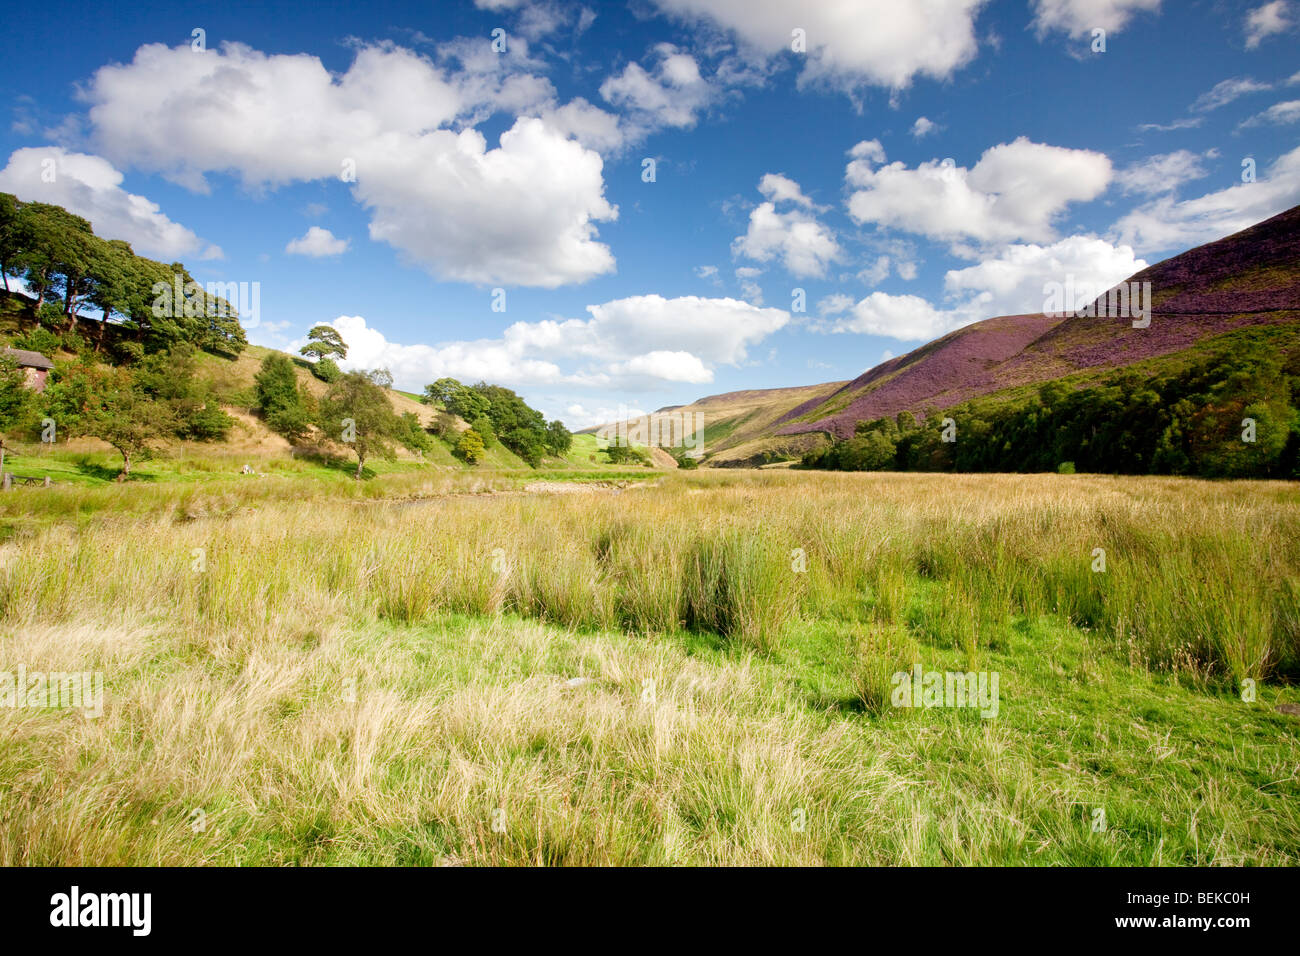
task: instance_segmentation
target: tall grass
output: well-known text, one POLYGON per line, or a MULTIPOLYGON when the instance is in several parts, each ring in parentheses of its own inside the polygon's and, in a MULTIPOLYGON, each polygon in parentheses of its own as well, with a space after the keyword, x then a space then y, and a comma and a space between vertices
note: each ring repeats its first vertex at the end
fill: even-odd
POLYGON ((0 570, 0 619, 11 625, 163 616, 196 630, 300 628, 327 611, 345 619, 416 623, 446 611, 491 616, 507 611, 569 627, 659 632, 687 627, 762 651, 778 646, 785 628, 838 607, 853 617, 905 624, 928 640, 968 652, 996 646, 1014 616, 1052 616, 1108 635, 1145 666, 1167 668, 1188 664, 1232 680, 1300 675, 1295 583, 1300 579, 1300 516, 1294 488, 1279 484, 1221 485, 1189 481, 1175 485, 1176 495, 1149 495, 1136 479, 1071 477, 831 476, 695 476, 616 494, 460 497, 455 478, 394 483, 389 493, 445 494, 412 503, 368 501, 353 491, 332 506, 271 494, 257 501, 248 492, 217 496, 139 488, 156 509, 143 519, 110 510, 75 533, 59 524, 8 544, 0 570), (1094 550, 1105 550, 1105 571, 1094 570, 1094 550))
POLYGON ((0 546, 0 669, 105 670, 110 700, 102 718, 27 708, 0 712, 0 863, 889 863, 1290 863, 1300 859, 1295 734, 1281 715, 1146 672, 1191 670, 1221 681, 1298 675, 1300 497, 1291 485, 1066 476, 706 474, 676 475, 655 486, 560 495, 524 494, 514 479, 409 477, 291 493, 136 487, 114 489, 87 514, 78 490, 45 491, 46 518, 0 546), (916 664, 967 669, 1010 666, 1000 718, 889 708, 892 674, 916 664), (1111 829, 1093 834, 1087 813, 1104 805, 1111 829), (1092 571, 1094 548, 1106 550, 1106 571, 1092 571))

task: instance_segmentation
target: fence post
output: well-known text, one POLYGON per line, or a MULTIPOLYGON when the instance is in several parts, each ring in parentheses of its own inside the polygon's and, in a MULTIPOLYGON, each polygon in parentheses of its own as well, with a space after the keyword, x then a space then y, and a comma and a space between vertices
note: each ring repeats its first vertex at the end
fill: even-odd
POLYGON ((12 484, 12 475, 9 473, 4 473, 2 487, 5 492, 11 490, 12 484))

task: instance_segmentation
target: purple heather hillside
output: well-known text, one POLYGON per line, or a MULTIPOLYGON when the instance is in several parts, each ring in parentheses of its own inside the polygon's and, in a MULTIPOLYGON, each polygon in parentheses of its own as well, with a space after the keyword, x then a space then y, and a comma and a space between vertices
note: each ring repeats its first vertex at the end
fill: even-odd
POLYGON ((852 435, 855 423, 908 411, 919 413, 929 405, 940 409, 1005 388, 1050 380, 1084 369, 1115 368, 1185 349, 1202 339, 1243 326, 1296 321, 1300 307, 1300 206, 1241 232, 1148 267, 1126 281, 1150 283, 1155 306, 1149 328, 1134 329, 1130 318, 1023 315, 992 318, 969 326, 873 368, 824 400, 812 399, 783 416, 777 434, 826 431, 843 438, 852 435), (822 410, 824 415, 810 422, 796 420, 822 410))

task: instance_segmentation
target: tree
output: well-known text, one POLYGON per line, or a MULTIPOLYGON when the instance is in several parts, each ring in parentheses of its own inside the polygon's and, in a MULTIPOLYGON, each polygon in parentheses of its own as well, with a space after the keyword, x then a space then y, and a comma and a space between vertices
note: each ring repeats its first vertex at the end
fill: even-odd
POLYGON ((300 443, 307 434, 312 421, 305 401, 298 387, 296 371, 290 358, 282 353, 274 352, 266 356, 255 378, 255 382, 258 405, 268 426, 294 444, 300 443))
POLYGON ((116 369, 101 373, 101 381, 93 391, 91 403, 82 415, 80 425, 82 433, 105 441, 123 455, 123 469, 116 480, 122 481, 129 477, 133 458, 148 450, 152 443, 174 432, 176 428, 176 416, 170 407, 147 394, 128 369, 116 369))
POLYGON ((571 449, 573 438, 572 434, 560 420, 554 420, 547 425, 545 441, 545 446, 550 455, 559 456, 566 454, 571 449))
POLYGON ((474 429, 467 429, 461 436, 456 446, 456 454, 472 465, 482 460, 486 450, 481 436, 474 429))
POLYGON ((201 441, 224 440, 234 422, 222 409, 210 382, 199 378, 197 372, 196 347, 183 341, 166 352, 152 354, 145 358, 136 373, 139 386, 149 396, 167 405, 171 410, 175 424, 175 436, 182 439, 201 441))
POLYGON ((486 397, 455 379, 451 378, 443 378, 426 387, 424 401, 428 404, 441 404, 447 412, 471 423, 488 415, 490 404, 486 397))
POLYGON ((355 477, 360 480, 366 460, 377 455, 391 461, 395 456, 394 442, 402 435, 402 422, 394 412, 385 389, 375 382, 375 373, 357 372, 345 373, 329 390, 321 403, 319 424, 331 439, 351 446, 359 460, 355 477))
POLYGON ((434 447, 428 433, 420 423, 418 416, 412 412, 404 412, 400 417, 397 439, 404 447, 413 452, 424 453, 431 451, 434 447))
POLYGON ((300 349, 300 354, 320 360, 335 357, 342 359, 346 359, 348 348, 337 330, 328 325, 318 324, 311 329, 308 336, 309 342, 300 349))
POLYGON ((0 192, 0 279, 6 292, 11 291, 8 280, 11 273, 17 274, 16 259, 19 253, 20 233, 19 209, 21 204, 13 194, 0 192))
POLYGON ((61 278, 66 289, 68 275, 79 276, 85 272, 89 238, 92 234, 90 222, 56 205, 32 202, 22 204, 18 211, 15 227, 19 233, 14 265, 21 269, 28 287, 37 294, 35 308, 38 313, 49 292, 58 290, 61 278))

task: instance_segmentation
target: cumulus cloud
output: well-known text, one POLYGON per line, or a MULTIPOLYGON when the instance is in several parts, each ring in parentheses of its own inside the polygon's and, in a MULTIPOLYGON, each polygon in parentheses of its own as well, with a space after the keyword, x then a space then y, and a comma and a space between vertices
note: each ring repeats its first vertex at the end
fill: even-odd
POLYGON ((1116 181, 1124 192, 1154 195, 1172 192, 1184 183, 1207 176, 1207 172, 1202 164, 1202 156, 1187 150, 1180 150, 1175 152, 1153 156, 1132 165, 1116 174, 1116 181))
POLYGON ((1191 110, 1198 112, 1208 112, 1228 104, 1245 95, 1272 89, 1271 84, 1257 81, 1249 77, 1235 77, 1221 81, 1210 90, 1200 96, 1192 105, 1191 110))
POLYGON ((290 254, 301 255, 318 258, 336 256, 347 250, 350 241, 337 238, 327 229, 313 225, 303 236, 290 241, 287 245, 285 251, 290 254))
POLYGON ((16 149, 0 174, 0 190, 15 194, 19 199, 60 205, 90 221, 97 235, 109 239, 121 239, 128 242, 135 252, 171 262, 194 254, 206 259, 221 258, 220 248, 206 243, 193 232, 163 214, 158 204, 122 188, 123 174, 101 156, 66 151, 58 146, 16 149))
POLYGON ((1051 31, 1063 32, 1073 37, 1090 35, 1093 30, 1100 28, 1112 33, 1122 30, 1137 12, 1159 12, 1161 0, 1033 0, 1034 25, 1040 38, 1051 31))
POLYGON ((597 223, 617 218, 617 210, 605 200, 601 157, 571 136, 600 118, 588 110, 555 111, 550 83, 510 66, 527 61, 523 41, 511 56, 492 54, 486 43, 447 45, 443 54, 462 64, 459 72, 451 72, 408 50, 387 46, 362 48, 346 73, 334 78, 314 55, 268 55, 236 43, 201 54, 157 44, 140 47, 131 63, 101 67, 85 91, 95 138, 116 161, 162 174, 192 189, 205 190, 211 172, 234 172, 251 188, 272 188, 293 182, 339 178, 353 182, 354 197, 371 211, 370 237, 389 244, 439 278, 471 282, 557 287, 613 271, 615 258, 597 238, 597 223), (495 112, 533 109, 550 113, 555 124, 521 115, 492 148, 478 130, 448 128, 495 112))
POLYGON ((853 305, 841 318, 822 327, 824 331, 873 334, 908 341, 930 340, 966 325, 998 315, 1041 312, 1045 300, 1044 283, 1073 281, 1075 287, 1107 288, 1146 267, 1147 262, 1135 257, 1132 247, 1115 245, 1091 236, 1072 236, 1050 245, 1025 244, 1008 246, 996 256, 970 267, 949 271, 944 278, 945 295, 949 303, 943 308, 920 296, 872 293, 853 305))
POLYGON ((664 127, 686 129, 695 125, 699 113, 704 110, 717 93, 714 86, 705 80, 694 57, 679 51, 673 44, 661 43, 654 48, 658 62, 648 71, 638 63, 629 63, 620 74, 607 78, 600 86, 601 96, 609 103, 628 112, 632 124, 645 132, 664 127))
POLYGON ((783 176, 767 173, 760 182, 759 189, 770 200, 760 204, 751 211, 747 232, 733 241, 733 255, 763 262, 779 259, 792 275, 800 277, 819 277, 825 275, 827 265, 841 257, 841 250, 832 231, 820 222, 809 210, 815 208, 798 184, 783 176), (777 210, 778 202, 797 207, 783 212, 777 210))
POLYGON ((618 152, 629 140, 629 136, 633 133, 618 116, 593 105, 583 98, 579 97, 564 105, 544 110, 541 115, 549 126, 566 136, 571 136, 583 145, 603 154, 618 152))
POLYGON ((1112 230, 1120 240, 1144 252, 1152 252, 1190 248, 1237 232, 1300 203, 1300 146, 1278 158, 1254 183, 1242 183, 1192 199, 1177 201, 1172 197, 1163 197, 1138 208, 1118 221, 1112 230))
MULTIPOLYGON (((577 14, 575 10, 549 0, 474 0, 476 8, 496 12, 520 12, 514 28, 521 35, 531 40, 536 40, 553 33, 573 22, 577 14)), ((591 15, 585 9, 582 14, 591 15)))
POLYGON ((970 170, 955 165, 951 160, 925 162, 910 170, 901 161, 877 167, 885 159, 877 141, 862 142, 849 152, 853 158, 846 170, 846 179, 852 190, 848 203, 850 216, 859 224, 869 222, 943 240, 970 238, 982 243, 1003 243, 1017 240, 1050 241, 1054 236, 1053 222, 1071 202, 1090 201, 1105 191, 1113 175, 1110 161, 1103 153, 1038 144, 1021 137, 1013 142, 991 147, 970 170))
POLYGON ((498 338, 427 345, 406 345, 390 342, 360 316, 341 316, 332 323, 350 346, 345 368, 390 368, 397 384, 415 389, 443 375, 473 381, 481 379, 513 386, 562 385, 597 388, 649 389, 668 383, 702 384, 712 381, 716 365, 738 365, 747 358, 748 349, 788 324, 790 315, 782 310, 758 307, 735 299, 687 296, 670 299, 645 294, 587 306, 587 319, 558 319, 513 323, 498 338))
POLYGON ((781 174, 769 174, 764 175, 758 185, 759 192, 769 201, 775 203, 786 201, 811 209, 816 208, 811 199, 804 194, 799 184, 781 174))
POLYGON ((940 129, 938 125, 924 116, 920 116, 916 120, 911 128, 911 135, 915 138, 920 139, 940 129))
POLYGON ((743 45, 765 56, 792 50, 794 29, 806 31, 806 60, 800 78, 800 84, 824 82, 846 90, 870 84, 898 89, 907 88, 918 74, 943 80, 973 59, 977 51, 974 20, 986 0, 911 0, 907 3, 884 0, 808 3, 803 0, 654 0, 660 9, 689 23, 707 22, 735 35, 743 45))
POLYGON ((1247 13, 1244 27, 1246 38, 1245 45, 1247 49, 1256 49, 1266 37, 1287 32, 1295 25, 1291 17, 1292 9, 1288 0, 1273 0, 1247 13))

